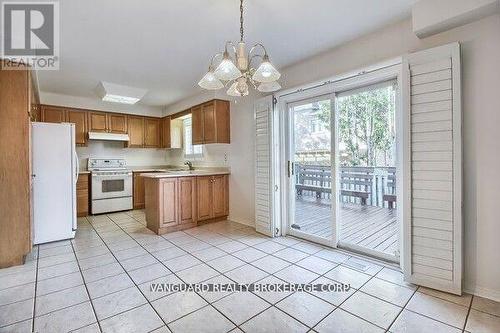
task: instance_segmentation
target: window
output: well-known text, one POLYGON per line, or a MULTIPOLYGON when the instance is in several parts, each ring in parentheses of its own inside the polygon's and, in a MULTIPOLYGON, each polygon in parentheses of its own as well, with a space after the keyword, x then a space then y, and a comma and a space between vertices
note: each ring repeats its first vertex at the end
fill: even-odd
POLYGON ((203 156, 203 146, 201 145, 192 145, 192 119, 193 118, 189 117, 183 120, 183 125, 184 153, 185 157, 198 157, 203 156))

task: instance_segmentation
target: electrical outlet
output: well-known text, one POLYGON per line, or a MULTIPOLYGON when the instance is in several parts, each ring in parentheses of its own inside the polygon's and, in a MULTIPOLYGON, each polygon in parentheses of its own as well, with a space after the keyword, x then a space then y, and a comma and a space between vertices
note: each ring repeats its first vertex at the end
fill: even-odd
POLYGON ((227 153, 224 153, 224 163, 227 164, 228 160, 227 153))

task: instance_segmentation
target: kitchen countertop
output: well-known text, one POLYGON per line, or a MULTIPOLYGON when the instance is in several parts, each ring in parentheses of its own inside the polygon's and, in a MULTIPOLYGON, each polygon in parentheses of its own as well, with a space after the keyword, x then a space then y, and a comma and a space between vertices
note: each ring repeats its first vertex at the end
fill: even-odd
POLYGON ((90 171, 86 170, 79 170, 79 175, 84 174, 90 174, 90 171))
POLYGON ((171 178, 184 177, 201 176, 224 175, 231 173, 227 170, 209 170, 205 169, 197 170, 196 169, 191 171, 187 170, 183 171, 170 171, 166 172, 148 173, 141 174, 141 177, 150 178, 171 178))

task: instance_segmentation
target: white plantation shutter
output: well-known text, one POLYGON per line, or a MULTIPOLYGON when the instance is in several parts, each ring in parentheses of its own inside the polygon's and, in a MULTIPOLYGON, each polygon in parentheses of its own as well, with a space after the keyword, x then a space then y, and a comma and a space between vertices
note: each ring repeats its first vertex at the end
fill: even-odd
POLYGON ((403 100, 406 106, 406 130, 407 150, 405 150, 405 174, 409 180, 404 190, 407 199, 404 212, 405 259, 403 269, 407 280, 416 284, 461 295, 462 265, 462 238, 461 129, 460 52, 459 43, 455 43, 407 55, 403 63, 407 82, 403 83, 407 90, 403 100))
POLYGON ((274 192, 273 161, 273 96, 268 96, 256 101, 254 105, 255 133, 255 213, 256 231, 272 237, 274 234, 274 224, 275 215, 273 212, 275 208, 274 192))

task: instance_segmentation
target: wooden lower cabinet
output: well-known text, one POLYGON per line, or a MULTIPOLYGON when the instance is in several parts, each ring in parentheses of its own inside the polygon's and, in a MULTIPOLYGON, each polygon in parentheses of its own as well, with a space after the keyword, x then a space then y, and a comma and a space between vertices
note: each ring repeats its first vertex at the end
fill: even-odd
POLYGON ((178 179, 178 194, 179 198, 178 207, 178 223, 183 224, 196 222, 197 189, 195 177, 182 177, 178 179))
POLYGON ((147 227, 151 230, 158 234, 162 234, 194 227, 200 222, 204 223, 223 219, 227 218, 228 212, 228 175, 218 175, 216 176, 188 177, 166 178, 153 178, 145 177, 145 200, 147 227))
POLYGON ((89 174, 80 174, 78 177, 76 189, 77 207, 77 217, 83 217, 89 215, 89 174))
POLYGON ((197 177, 198 203, 198 208, 197 212, 198 216, 198 221, 202 221, 217 218, 228 216, 228 206, 229 208, 228 199, 229 197, 228 175, 216 175, 214 176, 205 176, 197 177))

